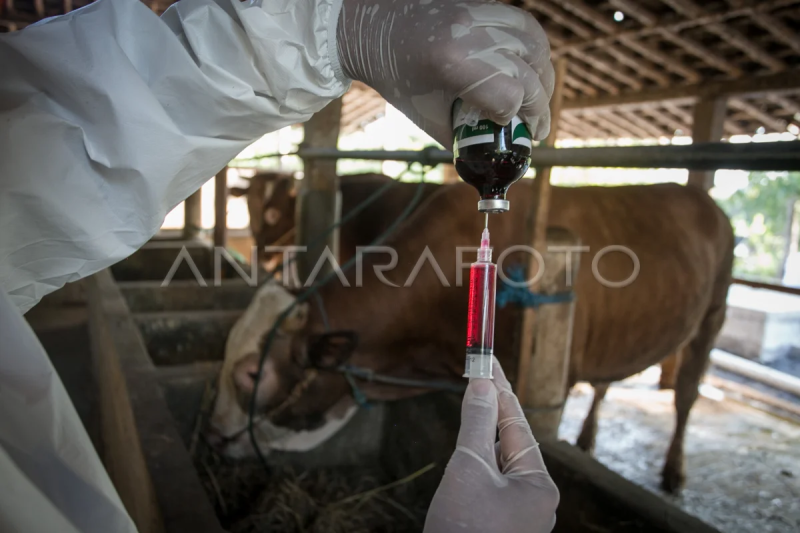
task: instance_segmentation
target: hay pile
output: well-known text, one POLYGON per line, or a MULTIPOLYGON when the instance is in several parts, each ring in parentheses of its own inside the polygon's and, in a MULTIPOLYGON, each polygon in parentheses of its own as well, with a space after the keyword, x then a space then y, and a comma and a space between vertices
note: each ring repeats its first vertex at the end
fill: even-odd
POLYGON ((360 533, 364 532, 389 533, 418 532, 422 530, 429 497, 422 496, 415 486, 414 478, 429 471, 424 469, 414 474, 412 479, 397 480, 387 479, 377 465, 350 467, 317 468, 300 472, 285 466, 276 466, 268 473, 258 461, 232 462, 217 455, 209 448, 200 443, 194 455, 195 465, 209 498, 214 504, 222 525, 231 533, 277 532, 286 533, 360 533))

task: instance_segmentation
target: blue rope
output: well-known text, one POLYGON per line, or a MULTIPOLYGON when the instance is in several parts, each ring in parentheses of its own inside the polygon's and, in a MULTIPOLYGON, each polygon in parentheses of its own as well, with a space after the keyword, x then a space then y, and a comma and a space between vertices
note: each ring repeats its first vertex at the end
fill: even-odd
POLYGON ((345 372, 344 375, 347 381, 351 388, 354 399, 359 408, 368 409, 372 407, 365 394, 361 390, 358 386, 353 375, 349 372, 345 372))
MULTIPOLYGON (((525 308, 537 308, 543 305, 572 302, 575 298, 574 291, 568 291, 552 294, 545 294, 535 293, 530 290, 529 286, 512 286, 501 281, 496 296, 496 306, 502 309, 510 304, 515 304, 525 308)), ((512 265, 506 269, 506 277, 510 280, 516 283, 524 283, 526 280, 524 271, 522 265, 512 265)))

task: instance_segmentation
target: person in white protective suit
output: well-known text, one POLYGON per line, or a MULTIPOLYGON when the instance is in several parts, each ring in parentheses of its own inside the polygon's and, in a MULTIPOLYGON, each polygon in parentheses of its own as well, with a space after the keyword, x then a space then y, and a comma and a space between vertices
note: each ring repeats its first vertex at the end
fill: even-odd
MULTIPOLYGON (((459 97, 501 124, 519 114, 540 140, 549 133, 548 106, 554 83, 549 47, 541 26, 527 13, 504 4, 454 0, 180 0, 159 18, 138 0, 100 0, 84 8, 0 37, 0 532, 101 533, 136 531, 98 458, 55 371, 23 315, 47 293, 126 258, 157 232, 166 214, 252 142, 268 132, 303 121, 346 91, 352 79, 367 83, 442 144, 451 144, 451 104, 459 97)), ((553 529, 558 495, 514 394, 501 371, 495 381, 473 380, 465 393, 459 443, 430 508, 425 527, 427 532, 544 532, 553 529)))

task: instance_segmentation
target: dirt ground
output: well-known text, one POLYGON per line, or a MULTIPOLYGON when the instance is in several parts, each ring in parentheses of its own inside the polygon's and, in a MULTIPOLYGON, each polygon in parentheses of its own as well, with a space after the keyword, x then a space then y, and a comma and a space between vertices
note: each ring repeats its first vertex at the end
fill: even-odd
MULTIPOLYGON (((686 438, 687 484, 681 495, 669 496, 659 489, 660 473, 674 426, 673 391, 657 391, 659 369, 652 369, 611 387, 601 408, 596 449, 596 458, 612 470, 670 501, 725 533, 764 532, 787 533, 800 531, 800 425, 726 398, 722 392, 704 385, 691 414, 686 438)), ((593 395, 588 385, 581 384, 573 390, 568 402, 560 430, 560 438, 575 442, 593 395)))

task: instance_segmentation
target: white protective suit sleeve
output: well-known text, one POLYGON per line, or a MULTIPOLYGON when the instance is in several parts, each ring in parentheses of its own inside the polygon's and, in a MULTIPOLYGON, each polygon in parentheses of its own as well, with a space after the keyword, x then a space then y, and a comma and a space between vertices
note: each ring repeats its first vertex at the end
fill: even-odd
POLYGON ((247 145, 265 133, 306 119, 346 90, 348 81, 339 72, 334 35, 341 0, 270 0, 262 5, 231 0, 182 0, 159 18, 137 0, 100 0, 90 6, 0 37, 0 341, 0 530, 4 533, 132 533, 136 531, 109 479, 49 359, 21 314, 64 283, 92 274, 131 254, 158 230, 167 212, 199 187, 247 145))
POLYGON ((101 0, 67 15, 51 18, 18 32, 0 35, 0 248, 0 285, 23 314, 52 290, 96 272, 130 255, 157 232, 167 212, 191 194, 244 148, 266 133, 304 120, 346 91, 349 82, 339 68, 335 37, 341 0, 278 0, 243 2, 236 0, 180 0, 159 18, 138 0, 101 0))
POLYGON ((20 313, 0 288, 0 530, 4 533, 132 533, 136 531, 95 451, 93 446, 59 378, 37 338, 20 313))

